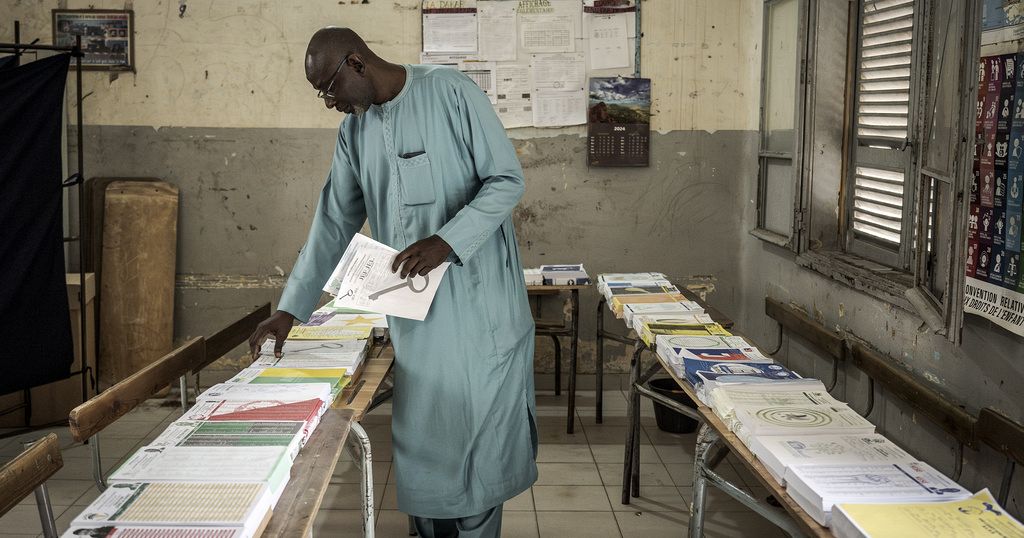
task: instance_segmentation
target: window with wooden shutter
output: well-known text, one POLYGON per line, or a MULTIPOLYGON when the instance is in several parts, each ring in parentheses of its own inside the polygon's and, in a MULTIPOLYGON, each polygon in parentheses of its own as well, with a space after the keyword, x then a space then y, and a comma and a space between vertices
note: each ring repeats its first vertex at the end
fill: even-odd
POLYGON ((916 27, 915 0, 861 0, 858 27, 858 46, 851 162, 846 190, 847 210, 847 250, 897 269, 909 269, 913 231, 912 223, 914 187, 907 180, 911 177, 913 126, 917 74, 916 27))

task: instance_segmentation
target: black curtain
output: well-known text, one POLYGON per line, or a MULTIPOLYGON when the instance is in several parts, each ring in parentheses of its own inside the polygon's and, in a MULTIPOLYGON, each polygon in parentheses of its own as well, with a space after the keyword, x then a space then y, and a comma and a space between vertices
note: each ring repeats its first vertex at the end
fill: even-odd
POLYGON ((63 54, 4 69, 0 81, 0 230, 0 395, 68 377, 74 356, 70 324, 63 247, 61 128, 64 94, 70 55, 63 54))
POLYGON ((15 61, 15 56, 5 56, 0 58, 0 70, 2 70, 9 67, 13 67, 15 64, 14 59, 15 61))

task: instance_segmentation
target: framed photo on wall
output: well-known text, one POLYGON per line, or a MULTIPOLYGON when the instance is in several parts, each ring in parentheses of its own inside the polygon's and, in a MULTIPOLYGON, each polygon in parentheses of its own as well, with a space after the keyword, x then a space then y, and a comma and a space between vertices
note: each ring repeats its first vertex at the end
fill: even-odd
POLYGON ((52 9, 53 43, 59 46, 74 46, 77 34, 82 36, 82 47, 85 53, 82 64, 84 70, 101 70, 134 71, 134 31, 133 10, 84 9, 52 9))

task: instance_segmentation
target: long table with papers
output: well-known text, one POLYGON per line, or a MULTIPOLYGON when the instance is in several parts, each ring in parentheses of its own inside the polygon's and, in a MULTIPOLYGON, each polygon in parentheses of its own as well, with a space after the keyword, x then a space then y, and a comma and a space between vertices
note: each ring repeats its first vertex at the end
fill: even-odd
POLYGON ((622 504, 640 495, 640 395, 696 419, 700 424, 694 456, 693 502, 690 507, 689 537, 702 537, 708 485, 717 488, 792 536, 836 536, 840 538, 923 536, 974 536, 977 529, 988 529, 986 536, 1024 537, 1024 527, 998 506, 986 489, 974 494, 876 432, 874 425, 844 403, 831 396, 820 380, 803 378, 767 356, 741 336, 725 330, 697 305, 685 299, 661 273, 600 275, 597 288, 606 297, 610 308, 637 334, 631 364, 622 488, 622 504), (776 502, 770 504, 758 500, 714 471, 715 467, 730 451, 753 474, 776 502), (689 407, 651 389, 646 383, 661 371, 668 374, 695 405, 689 407), (885 521, 905 513, 895 534, 885 521), (934 517, 954 521, 952 528, 934 524, 934 517), (643 365, 647 350, 657 361, 643 365), (928 513, 928 521, 917 517, 928 513))
POLYGON ((373 315, 342 313, 325 306, 308 324, 294 328, 280 358, 275 356, 273 341, 265 343, 259 359, 227 381, 213 386, 197 396, 195 404, 153 440, 133 453, 106 479, 110 486, 75 518, 65 536, 91 535, 118 536, 122 534, 192 538, 310 537, 315 519, 342 450, 347 445, 362 473, 363 535, 373 537, 374 521, 372 466, 369 437, 357 422, 391 392, 382 389, 392 369, 394 355, 385 330, 377 326, 373 315), (375 344, 370 337, 375 331, 379 337, 375 344))

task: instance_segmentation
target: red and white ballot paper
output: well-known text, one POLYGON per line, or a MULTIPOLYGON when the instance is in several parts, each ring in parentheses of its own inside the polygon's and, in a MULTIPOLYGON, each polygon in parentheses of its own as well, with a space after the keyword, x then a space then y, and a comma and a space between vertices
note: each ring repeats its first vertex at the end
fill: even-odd
POLYGON ((390 269, 398 251, 361 234, 356 233, 323 290, 336 297, 334 303, 336 307, 351 308, 398 317, 419 320, 425 319, 443 276, 450 266, 450 262, 444 262, 424 276, 410 275, 404 279, 400 277, 401 269, 396 273, 390 269))

